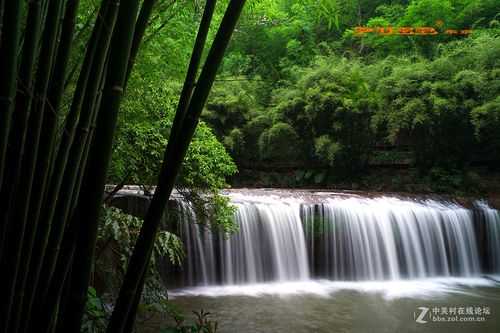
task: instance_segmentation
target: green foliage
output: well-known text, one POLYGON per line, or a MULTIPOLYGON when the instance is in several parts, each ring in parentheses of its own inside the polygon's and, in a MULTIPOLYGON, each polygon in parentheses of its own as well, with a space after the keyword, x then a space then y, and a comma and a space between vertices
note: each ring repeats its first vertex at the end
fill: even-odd
POLYGON ((500 125, 500 97, 498 97, 484 104, 473 109, 471 113, 471 120, 475 128, 475 133, 478 140, 482 143, 483 153, 500 160, 500 135, 499 131, 500 125))
POLYGON ((107 319, 109 314, 106 310, 100 297, 98 296, 96 291, 93 287, 89 287, 87 293, 87 300, 84 315, 82 320, 81 333, 97 333, 104 332, 107 324, 107 319))
MULTIPOLYGON (((116 297, 107 293, 115 291, 119 281, 108 281, 122 278, 139 232, 142 220, 133 216, 123 213, 120 209, 112 207, 104 207, 101 224, 99 229, 96 268, 97 280, 106 283, 102 287, 106 293, 100 297, 94 288, 89 288, 88 297, 82 332, 89 333, 103 332, 107 324, 109 314, 103 303, 103 298, 116 297)), ((152 315, 159 316, 167 315, 173 318, 177 324, 174 328, 167 328, 160 330, 167 332, 201 332, 205 333, 216 332, 217 323, 209 319, 210 314, 202 310, 195 313, 197 319, 193 325, 187 325, 183 316, 168 299, 158 271, 158 258, 166 258, 174 265, 180 265, 185 255, 183 243, 178 237, 162 229, 156 239, 141 302, 138 308, 138 324, 142 327, 148 325, 147 321, 152 315)), ((229 205, 227 197, 216 196, 212 208, 218 211, 209 211, 218 219, 214 224, 227 232, 233 231, 235 226, 232 220, 234 213, 233 207, 229 205)))
POLYGON ((362 169, 368 157, 368 150, 370 142, 369 118, 377 106, 373 94, 368 89, 367 82, 361 75, 362 69, 359 63, 349 63, 346 59, 342 61, 331 62, 326 58, 320 58, 314 65, 303 70, 301 80, 285 88, 278 89, 275 95, 276 106, 275 111, 275 124, 268 130, 263 132, 260 142, 261 154, 271 154, 273 147, 279 155, 269 155, 264 157, 271 158, 282 158, 289 148, 293 158, 312 162, 319 162, 334 168, 338 171, 347 170, 351 173, 355 173, 362 169), (282 142, 275 148, 270 139, 272 131, 277 125, 281 132, 282 142))
POLYGON ((243 76, 237 76, 227 80, 223 79, 216 83, 211 93, 211 97, 202 116, 203 120, 213 129, 216 135, 237 162, 250 158, 255 158, 258 153, 256 147, 261 131, 255 131, 255 126, 264 129, 269 123, 261 125, 263 119, 255 119, 258 108, 256 100, 260 98, 267 98, 264 96, 270 92, 263 91, 264 83, 257 77, 253 80, 248 80, 243 76), (249 122, 255 123, 251 126, 247 126, 249 122))
POLYGON ((338 143, 334 141, 327 135, 323 135, 315 139, 315 152, 318 157, 325 161, 328 165, 333 166, 335 161, 335 157, 341 148, 338 143))
POLYGON ((237 159, 242 155, 245 149, 246 141, 245 143, 245 138, 242 130, 238 128, 234 128, 229 134, 229 135, 224 138, 224 146, 227 147, 232 156, 233 156, 237 159))
MULTIPOLYGON (((98 251, 97 264, 99 268, 97 271, 105 276, 101 277, 108 285, 106 289, 113 290, 113 285, 117 281, 109 281, 108 278, 117 279, 121 279, 125 271, 142 224, 142 220, 136 217, 123 213, 120 209, 113 207, 104 207, 101 216, 102 220, 98 232, 98 251)), ((161 289, 160 279, 157 267, 157 258, 165 257, 174 265, 180 265, 184 257, 184 250, 182 242, 177 236, 163 230, 159 232, 154 245, 154 253, 151 259, 146 283, 146 287, 155 290, 161 289)))
POLYGON ((428 175, 428 181, 434 191, 444 193, 452 193, 463 188, 464 182, 464 175, 459 171, 454 169, 450 170, 435 167, 431 169, 428 175))
POLYGON ((225 177, 234 175, 236 171, 236 167, 230 156, 227 153, 225 149, 213 134, 211 129, 202 123, 200 123, 189 149, 183 165, 179 186, 195 189, 216 191, 222 189, 227 185, 225 177))
MULTIPOLYGON (((121 109, 122 115, 119 120, 117 137, 115 141, 110 172, 108 176, 109 182, 135 184, 150 186, 156 182, 175 111, 179 89, 179 82, 165 81, 158 81, 157 75, 147 72, 148 76, 134 75, 129 84, 127 97, 121 109)), ((214 211, 222 214, 210 220, 216 226, 220 226, 225 230, 230 230, 232 221, 225 212, 232 212, 232 207, 220 197, 220 191, 228 186, 227 179, 237 172, 236 166, 226 149, 216 137, 206 123, 202 121, 198 126, 189 148, 175 187, 199 210, 200 214, 208 214, 204 211, 214 211)))
MULTIPOLYGON (((375 127, 386 127, 390 142, 406 141, 411 145, 415 153, 417 166, 428 170, 434 166, 453 168, 464 168, 471 160, 471 152, 477 144, 491 144, 498 139, 478 135, 484 123, 481 119, 494 115, 494 101, 490 100, 500 92, 497 81, 486 68, 498 65, 491 62, 488 54, 492 51, 485 49, 483 43, 478 44, 476 39, 450 44, 440 56, 431 62, 423 60, 416 63, 402 63, 394 66, 390 75, 383 78, 377 87, 385 107, 373 117, 375 127)), ((494 45, 499 41, 497 37, 479 36, 477 38, 494 45)))
POLYGON ((300 156, 300 144, 298 135, 292 126, 283 122, 278 122, 270 128, 262 133, 259 139, 259 147, 261 158, 265 160, 270 159, 279 160, 284 162, 296 159, 300 156))
MULTIPOLYGON (((499 158, 498 114, 500 39, 498 8, 493 1, 448 1, 430 0, 398 1, 260 1, 247 9, 231 47, 222 73, 224 78, 211 98, 204 117, 239 165, 249 168, 279 168, 286 164, 295 169, 294 184, 314 184, 359 177, 370 164, 409 164, 418 168, 420 176, 430 175, 431 170, 456 170, 459 175, 474 161, 493 161, 499 158), (377 27, 434 27, 440 34, 433 36, 382 36, 375 34, 359 37, 354 35, 354 26, 377 27), (446 29, 468 29, 475 29, 470 37, 445 35, 446 29)), ((446 182, 454 186, 458 184, 448 178, 446 182)), ((274 183, 273 177, 267 175, 268 181, 274 183)))
POLYGON ((112 164, 111 175, 115 182, 120 182, 125 179, 128 183, 137 184, 154 184, 157 172, 159 169, 162 158, 162 153, 167 142, 164 136, 155 128, 146 124, 139 124, 135 126, 128 126, 122 129, 122 132, 117 142, 114 152, 115 157, 112 164))
POLYGON ((210 320, 210 312, 205 312, 203 309, 199 311, 193 311, 196 318, 195 322, 193 324, 189 325, 184 324, 185 318, 178 312, 170 312, 169 314, 173 317, 176 322, 176 326, 161 329, 159 333, 216 333, 218 328, 218 322, 216 321, 210 320))
POLYGON ((454 17, 452 1, 448 0, 420 0, 416 1, 412 1, 407 8, 405 16, 402 20, 402 24, 409 26, 434 26, 437 20, 441 20, 449 26, 451 21, 453 21, 454 17))
MULTIPOLYGON (((126 179, 132 183, 149 185, 155 183, 175 111, 175 98, 178 86, 169 83, 153 85, 152 81, 132 80, 127 99, 122 108, 123 116, 119 122, 118 135, 115 145, 110 175, 110 180, 118 183, 126 179)), ((225 177, 231 176, 236 172, 236 168, 231 158, 209 128, 202 121, 198 127, 193 140, 189 148, 178 183, 180 187, 185 186, 202 190, 216 190, 226 187, 225 177)))
POLYGON ((252 82, 247 82, 244 77, 232 77, 229 81, 221 80, 214 88, 211 93, 209 101, 203 114, 203 119, 217 130, 217 135, 228 135, 231 130, 236 127, 240 127, 246 120, 246 114, 255 103, 256 84, 252 82))
POLYGON ((224 233, 228 235, 237 231, 239 226, 235 223, 234 218, 236 210, 236 207, 230 204, 230 199, 226 196, 217 195, 219 196, 213 196, 212 209, 210 212, 211 216, 215 217, 215 223, 212 224, 224 233))
MULTIPOLYGON (((197 209, 219 211, 223 217, 213 219, 214 225, 232 231, 230 209, 218 195, 219 190, 228 186, 236 173, 236 165, 246 168, 270 168, 288 166, 304 171, 291 178, 290 185, 325 184, 333 180, 357 178, 370 164, 411 163, 424 175, 434 168, 462 170, 480 155, 482 160, 500 159, 500 138, 497 130, 500 86, 500 30, 498 4, 495 0, 346 1, 342 0, 259 0, 247 6, 230 46, 182 170, 177 186, 197 209), (380 36, 372 33, 362 38, 354 35, 355 26, 387 27, 432 26, 441 33, 436 36, 380 36), (449 28, 474 28, 474 33, 468 38, 443 34, 449 28), (391 147, 390 154, 378 147, 391 147)), ((118 129, 109 181, 134 183, 146 185, 154 183, 171 123, 195 31, 192 21, 200 19, 201 11, 198 3, 179 1, 171 5, 164 3, 154 10, 156 14, 128 86, 118 129), (175 53, 166 62, 163 55, 166 49, 175 53)), ((78 21, 82 26, 94 7, 87 2, 78 21)), ((217 11, 215 21, 220 20, 221 13, 217 11)))

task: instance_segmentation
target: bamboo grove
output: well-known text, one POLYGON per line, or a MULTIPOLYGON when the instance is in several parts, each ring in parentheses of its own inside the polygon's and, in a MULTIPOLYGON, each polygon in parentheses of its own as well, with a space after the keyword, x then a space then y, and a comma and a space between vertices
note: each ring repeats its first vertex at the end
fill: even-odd
MULTIPOLYGON (((94 261, 96 236, 114 135, 122 98, 156 0, 101 0, 77 75, 74 92, 68 91, 66 83, 72 72, 69 68, 70 53, 75 49, 76 21, 80 0, 0 0, 0 268, 1 274, 0 333, 49 332, 79 332, 94 261), (69 103, 63 103, 69 94, 69 103)), ((230 0, 202 67, 201 62, 216 2, 207 0, 192 53, 191 59, 158 180, 158 185, 135 247, 108 328, 109 333, 131 332, 157 230, 183 160, 228 44, 244 4, 245 0, 230 0)))

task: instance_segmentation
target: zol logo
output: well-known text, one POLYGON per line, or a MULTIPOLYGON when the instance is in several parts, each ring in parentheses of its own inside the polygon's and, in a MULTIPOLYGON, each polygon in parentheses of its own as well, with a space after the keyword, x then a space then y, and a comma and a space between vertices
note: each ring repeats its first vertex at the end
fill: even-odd
POLYGON ((428 321, 424 319, 429 311, 429 308, 427 307, 418 307, 418 310, 420 310, 420 312, 417 316, 417 312, 414 312, 414 317, 416 322, 422 324, 428 323, 426 322, 428 321))

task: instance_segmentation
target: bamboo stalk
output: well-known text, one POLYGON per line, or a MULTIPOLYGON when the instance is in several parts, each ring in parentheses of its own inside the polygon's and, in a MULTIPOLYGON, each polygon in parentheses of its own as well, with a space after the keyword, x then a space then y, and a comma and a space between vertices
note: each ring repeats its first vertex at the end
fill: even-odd
MULTIPOLYGON (((3 10, 1 36, 0 61, 0 73, 2 73, 2 80, 0 80, 0 201, 4 200, 4 172, 6 164, 6 152, 12 113, 14 104, 13 103, 17 84, 18 54, 21 22, 21 1, 5 1, 3 4, 3 10)), ((0 260, 3 253, 3 247, 5 231, 7 220, 7 210, 0 208, 0 260)))
MULTIPOLYGON (((216 1, 216 0, 212 1, 207 1, 207 3, 197 36, 195 43, 193 55, 191 57, 188 73, 192 73, 187 75, 191 80, 186 79, 181 96, 189 95, 184 99, 181 97, 181 101, 189 100, 196 79, 196 75, 203 50, 210 25, 216 1), (189 81, 192 85, 188 85, 185 83, 189 81), (197 51, 201 46, 201 50, 197 51), (195 66, 194 70, 191 69, 195 66)), ((132 44, 132 48, 128 65, 126 79, 126 84, 130 75, 131 71, 139 50, 141 42, 143 38, 156 0, 145 0, 142 6, 137 20, 136 27, 132 44)), ((126 332, 132 332, 135 324, 135 316, 129 316, 123 330, 126 332)), ((142 286, 141 291, 136 294, 132 306, 137 307, 140 303, 142 291, 142 286)), ((142 278, 141 286, 144 284, 145 274, 143 274, 142 278)), ((176 113, 174 124, 179 121, 176 113)), ((187 104, 186 102, 180 105, 187 104)))
MULTIPOLYGON (((185 155, 197 125, 201 113, 207 99, 218 69, 245 2, 244 0, 231 0, 229 4, 206 61, 195 89, 180 131, 176 138, 170 137, 166 150, 156 190, 151 202, 128 266, 124 281, 121 287, 119 296, 107 329, 107 333, 122 333, 126 323, 125 318, 136 315, 133 305, 136 295, 141 289, 140 283, 148 265, 154 247, 154 243, 160 222, 180 169, 185 155)), ((178 131, 174 129, 173 134, 178 131)))
POLYGON ((64 85, 73 37, 75 26, 75 22, 78 8, 79 0, 68 0, 62 27, 62 33, 56 61, 56 66, 53 71, 53 75, 46 104, 47 112, 45 112, 43 122, 44 130, 44 134, 41 139, 41 147, 40 154, 41 158, 37 162, 37 178, 43 180, 37 183, 41 185, 35 193, 37 195, 34 205, 31 206, 30 219, 38 220, 45 190, 47 180, 53 159, 54 151, 56 150, 55 143, 58 125, 58 119, 60 115, 60 105, 64 89, 64 85))
MULTIPOLYGON (((50 281, 48 291, 44 297, 40 299, 40 306, 38 309, 38 315, 35 320, 35 326, 38 333, 44 333, 53 332, 56 328, 62 322, 59 317, 60 304, 65 300, 62 299, 65 286, 70 278, 69 273, 74 262, 74 256, 76 249, 77 240, 79 228, 79 220, 77 216, 72 216, 73 223, 69 224, 64 233, 64 240, 62 246, 63 250, 61 256, 57 259, 56 273, 50 281)), ((68 198, 68 201, 73 202, 77 200, 79 192, 74 192, 72 198, 68 198)), ((81 165, 80 169, 76 172, 81 180, 85 167, 81 165)), ((88 144, 84 150, 88 152, 88 144)))
MULTIPOLYGON (((5 272, 8 268, 11 273, 6 279, 6 283, 1 286, 5 291, 5 300, 0 306, 0 310, 7 318, 11 318, 11 312, 15 291, 15 286, 21 259, 21 252, 24 235, 31 192, 32 187, 41 131, 44 108, 48 85, 56 48, 58 28, 62 9, 62 0, 52 0, 49 6, 43 40, 40 54, 39 63, 44 65, 38 67, 35 89, 37 97, 33 102, 33 112, 29 120, 29 130, 27 131, 25 155, 22 165, 22 178, 15 190, 13 206, 8 215, 7 231, 10 235, 6 240, 2 261, 0 268, 5 272)), ((7 320, 2 327, 3 331, 8 331, 7 320)))
POLYGON ((171 138, 176 138, 182 125, 186 112, 190 102, 195 84, 198 71, 209 30, 214 10, 215 10, 216 0, 211 1, 207 0, 199 29, 194 46, 183 87, 172 125, 171 138))
MULTIPOLYGON (((52 222, 56 212, 56 206, 62 184, 75 131, 79 120, 82 107, 86 93, 88 81, 93 69, 94 62, 99 45, 99 40, 106 40, 105 34, 111 35, 115 20, 118 6, 117 0, 107 0, 102 3, 96 23, 85 54, 84 61, 80 74, 70 110, 66 122, 62 138, 54 165, 47 196, 46 197, 44 203, 45 208, 38 227, 35 240, 33 254, 30 265, 30 271, 27 286, 27 294, 29 298, 25 311, 25 316, 29 318, 35 297, 36 291, 39 281, 52 222)), ((73 172, 76 170, 70 170, 68 172, 73 172)), ((69 198, 63 198, 64 201, 69 198)))
POLYGON ((43 314, 39 317, 44 320, 37 326, 37 333, 49 333, 54 332, 59 322, 60 313, 59 309, 60 309, 61 298, 63 297, 64 288, 67 283, 68 277, 72 266, 71 264, 74 259, 74 254, 76 249, 74 237, 68 237, 68 245, 63 247, 65 248, 63 257, 58 263, 58 271, 62 272, 52 281, 47 298, 44 301, 45 305, 41 309, 43 314))
MULTIPOLYGON (((65 333, 69 332, 64 329, 64 322, 65 314, 67 310, 67 306, 66 305, 68 301, 69 297, 68 297, 71 286, 72 266, 70 265, 65 281, 64 286, 62 286, 63 290, 59 303, 58 319, 55 325, 54 332, 61 333, 65 333)), ((74 260, 70 261, 74 263, 74 260)), ((74 259, 74 254, 73 257, 74 259)))
MULTIPOLYGON (((46 191, 45 188, 50 168, 50 164, 55 146, 55 135, 57 127, 57 120, 61 98, 62 98, 63 88, 70 52, 79 0, 69 0, 66 7, 62 29, 61 39, 56 60, 56 65, 50 87, 47 104, 51 111, 46 112, 46 116, 43 122, 44 128, 44 135, 42 139, 40 155, 36 169, 37 173, 36 178, 43 179, 35 184, 40 184, 41 188, 35 188, 29 218, 30 225, 27 229, 22 256, 24 258, 20 271, 22 275, 18 280, 17 295, 17 309, 16 313, 20 315, 23 304, 30 302, 24 299, 26 283, 35 239, 41 206, 43 202, 42 198, 46 191)), ((13 330, 15 332, 19 323, 19 318, 16 319, 16 325, 13 330)))
MULTIPOLYGON (((51 224, 53 225, 47 245, 44 262, 42 266, 42 280, 40 284, 40 293, 42 300, 46 294, 49 283, 52 277, 60 250, 60 246, 64 233, 65 227, 71 212, 72 204, 72 200, 67 200, 73 196, 77 188, 78 178, 78 173, 74 172, 81 167, 86 147, 86 144, 90 144, 88 139, 94 116, 97 112, 97 101, 100 87, 102 87, 101 83, 104 77, 104 70, 110 44, 113 24, 105 27, 107 32, 102 34, 97 43, 98 47, 90 75, 92 79, 88 85, 77 129, 75 133, 64 174, 63 182, 59 192, 59 199, 57 200, 56 213, 51 224)), ((117 6, 114 6, 114 20, 116 20, 117 6)))
MULTIPOLYGON (((21 166, 27 127, 33 94, 33 85, 35 60, 38 54, 37 50, 40 36, 41 8, 41 0, 30 2, 27 17, 26 30, 24 34, 25 38, 23 45, 17 87, 17 93, 15 97, 15 111, 12 116, 12 127, 17 130, 9 132, 6 164, 4 170, 6 180, 0 190, 0 210, 8 214, 14 196, 13 192, 17 185, 21 171, 21 166)), ((6 225, 9 222, 5 221, 6 225)))
MULTIPOLYGON (((147 273, 147 269, 141 277, 141 279, 139 283, 139 287, 138 291, 134 297, 133 302, 131 305, 131 311, 136 312, 141 300, 147 273)), ((125 320, 123 331, 125 333, 130 333, 134 332, 136 317, 135 315, 128 315, 125 320)))
MULTIPOLYGON (((81 222, 78 215, 73 214, 65 231, 62 246, 62 255, 58 257, 57 265, 53 277, 50 282, 50 286, 47 295, 42 299, 45 303, 40 307, 44 312, 40 315, 41 321, 46 320, 47 314, 60 308, 62 304, 68 304, 68 297, 63 296, 63 292, 69 293, 70 288, 71 274, 71 270, 73 263, 74 253, 76 250, 76 246, 79 228, 81 222)), ((70 200, 73 213, 76 209, 83 180, 91 144, 93 140, 93 135, 97 113, 94 113, 83 156, 83 160, 78 171, 78 180, 76 188, 70 200)), ((53 326, 51 331, 57 330, 59 332, 68 332, 68 323, 65 319, 65 312, 59 314, 59 318, 53 326)), ((47 325, 42 322, 41 326, 47 325)))
MULTIPOLYGON (((101 13, 97 10, 99 10, 100 6, 95 6, 93 9, 92 13, 86 18, 85 23, 76 31, 73 42, 78 42, 85 31, 91 26, 94 21, 94 14, 98 13, 97 14, 97 19, 101 18, 100 17, 99 14, 101 13)), ((80 63, 79 61, 75 61, 72 65, 64 84, 64 89, 66 90, 69 84, 72 82, 73 78, 77 71, 79 67, 80 63)))
MULTIPOLYGON (((14 191, 17 187, 21 173, 21 168, 29 117, 34 93, 33 87, 35 60, 38 56, 38 48, 41 31, 41 14, 42 0, 29 2, 26 30, 24 33, 24 38, 21 65, 19 73, 18 92, 16 99, 15 111, 13 115, 13 127, 17 130, 11 131, 9 140, 10 144, 7 154, 10 162, 6 169, 7 176, 10 180, 9 185, 4 188, 4 192, 8 194, 5 204, 8 210, 14 197, 14 191)), ((23 291, 24 280, 26 275, 26 267, 30 261, 21 261, 20 274, 16 282, 16 295, 19 295, 14 300, 14 308, 11 325, 10 332, 16 332, 19 319, 22 296, 19 296, 23 291)), ((35 221, 30 220, 26 230, 29 234, 33 229, 33 225, 35 221)), ((20 256, 25 259, 25 254, 20 256)))
POLYGON ((148 25, 151 14, 154 6, 157 0, 144 0, 139 13, 135 27, 134 35, 129 59, 125 81, 125 87, 127 83, 137 56, 145 32, 148 25))
POLYGON ((94 142, 99 143, 92 145, 85 177, 91 178, 92 182, 84 182, 76 214, 80 220, 86 223, 80 223, 77 248, 75 255, 80 260, 73 265, 72 284, 70 292, 70 300, 65 320, 67 324, 66 329, 70 332, 77 332, 80 327, 93 263, 98 223, 107 171, 111 156, 113 139, 120 102, 122 97, 136 20, 139 4, 139 0, 125 0, 121 3, 113 37, 106 80, 99 112, 94 142))
POLYGON ((8 137, 11 114, 14 106, 13 100, 16 92, 18 63, 18 56, 21 22, 21 12, 22 10, 20 1, 2 1, 0 8, 1 14, 0 18, 2 25, 0 31, 2 32, 1 37, 2 48, 0 50, 0 72, 3 73, 3 78, 0 82, 0 189, 2 184, 6 150, 8 137))
POLYGON ((1 43, 2 37, 3 19, 4 16, 5 0, 0 0, 0 47, 1 49, 2 41, 1 43))
MULTIPOLYGON (((34 94, 33 87, 35 60, 38 55, 38 46, 41 30, 41 0, 30 2, 28 12, 23 44, 17 89, 17 93, 15 99, 15 111, 12 116, 12 128, 17 129, 10 131, 8 139, 6 165, 4 171, 5 181, 0 191, 0 210, 6 214, 10 211, 15 195, 14 191, 18 188, 21 174, 21 169, 24 153, 24 149, 29 117, 34 94)), ((5 224, 13 223, 6 219, 5 224)))
POLYGON ((4 172, 8 180, 3 189, 4 198, 6 198, 5 209, 10 209, 10 202, 13 198, 12 189, 16 187, 20 172, 24 148, 25 138, 28 125, 29 116, 34 93, 33 88, 35 61, 38 56, 38 47, 41 31, 41 0, 37 0, 29 3, 26 27, 24 34, 24 39, 17 88, 17 94, 15 98, 15 111, 12 116, 12 127, 16 129, 9 134, 9 146, 7 151, 8 163, 4 172))

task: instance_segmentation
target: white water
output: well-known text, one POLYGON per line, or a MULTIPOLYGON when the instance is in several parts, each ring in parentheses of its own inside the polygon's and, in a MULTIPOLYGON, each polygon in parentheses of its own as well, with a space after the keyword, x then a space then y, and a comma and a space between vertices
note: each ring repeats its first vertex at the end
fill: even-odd
POLYGON ((205 227, 195 224, 196 216, 187 204, 181 202, 182 214, 182 236, 186 245, 187 255, 184 271, 184 282, 186 286, 210 286, 215 293, 238 292, 289 291, 293 293, 304 289, 317 290, 319 294, 347 286, 384 288, 396 284, 401 291, 416 285, 424 288, 427 283, 430 290, 442 288, 442 281, 453 282, 455 278, 468 278, 471 282, 482 274, 482 264, 476 238, 475 223, 485 223, 488 237, 487 249, 493 272, 500 272, 500 215, 483 203, 477 206, 483 213, 485 221, 475 221, 473 212, 459 205, 432 200, 420 201, 390 197, 369 198, 324 193, 312 202, 304 197, 267 194, 251 195, 244 192, 230 193, 231 200, 237 207, 236 220, 240 231, 226 239, 213 233, 205 227), (427 282, 415 283, 416 280, 427 282))
POLYGON ((221 297, 228 296, 240 296, 257 297, 267 295, 271 295, 283 297, 298 295, 310 295, 318 297, 330 297, 338 292, 349 290, 358 292, 380 294, 386 299, 394 299, 407 297, 428 299, 441 297, 448 294, 464 294, 475 295, 475 291, 470 289, 480 287, 498 287, 500 276, 494 277, 486 278, 456 278, 452 277, 411 280, 379 281, 365 281, 361 282, 347 281, 314 280, 282 283, 273 282, 269 283, 238 285, 204 286, 182 288, 169 291, 169 297, 192 296, 221 297))
POLYGON ((478 254, 473 225, 472 212, 460 206, 449 204, 445 205, 434 201, 416 202, 383 197, 374 199, 358 198, 341 199, 333 198, 320 205, 304 205, 304 219, 313 254, 311 259, 318 263, 317 268, 321 276, 337 280, 395 280, 403 278, 419 278, 439 276, 473 276, 480 272, 478 254), (319 240, 323 248, 314 250, 314 242, 319 240), (313 231, 317 234, 314 238, 313 231))
POLYGON ((222 262, 222 282, 226 284, 254 283, 269 280, 276 281, 305 280, 309 278, 308 262, 303 229, 300 214, 300 206, 278 203, 274 205, 258 204, 237 204, 236 218, 240 229, 238 233, 226 239, 221 237, 220 243, 222 262))
POLYGON ((186 275, 188 285, 204 285, 215 284, 219 281, 225 284, 255 283, 265 281, 282 281, 305 280, 309 279, 309 267, 299 205, 289 205, 278 203, 273 205, 261 204, 245 204, 237 203, 236 220, 239 226, 239 231, 235 234, 228 237, 215 237, 209 229, 196 223, 196 216, 188 204, 180 201, 181 215, 183 220, 182 229, 182 236, 186 245, 187 255, 186 275))
POLYGON ((498 211, 494 209, 491 209, 488 205, 483 202, 479 202, 478 205, 481 210, 484 214, 486 226, 488 249, 491 254, 495 254, 490 257, 490 264, 494 272, 500 272, 500 221, 500 215, 498 211))

